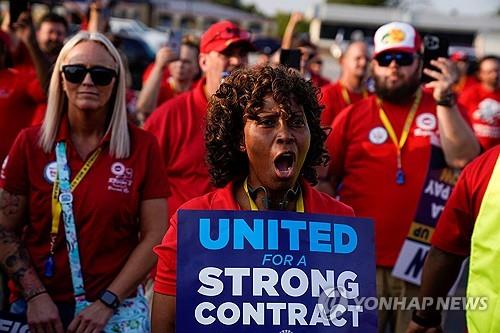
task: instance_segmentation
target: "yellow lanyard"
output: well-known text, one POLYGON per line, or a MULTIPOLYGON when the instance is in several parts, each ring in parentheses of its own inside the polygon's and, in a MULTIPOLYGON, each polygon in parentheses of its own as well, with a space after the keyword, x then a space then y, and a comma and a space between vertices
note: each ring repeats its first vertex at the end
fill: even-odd
MULTIPOLYGON (((342 97, 344 101, 347 105, 349 105, 351 104, 351 100, 348 92, 346 88, 339 82, 340 88, 341 86, 341 91, 342 97)), ((367 93, 365 89, 363 89, 362 92, 363 98, 367 97, 367 93)))
POLYGON ((379 107, 379 116, 383 124, 395 146, 397 151, 397 169, 396 182, 400 185, 404 183, 404 175, 402 167, 401 151, 405 144, 407 140, 410 130, 411 124, 412 124, 420 103, 422 95, 421 89, 418 89, 414 102, 406 118, 399 142, 396 135, 396 134, 390 121, 383 109, 381 100, 377 98, 377 102, 379 107))
MULTIPOLYGON (((52 219, 51 236, 55 238, 58 233, 59 224, 62 208, 60 203, 58 199, 59 193, 59 183, 57 177, 53 184, 52 199, 52 219)), ((73 192, 88 172, 97 159, 102 149, 98 147, 86 162, 75 177, 71 183, 71 191, 73 192)), ((51 248, 53 245, 51 242, 51 248)))
MULTIPOLYGON (((247 179, 245 179, 244 184, 244 189, 250 203, 251 209, 253 211, 257 211, 259 210, 257 206, 251 197, 249 193, 248 188, 247 179)), ((304 212, 304 204, 303 200, 302 191, 299 195, 299 198, 297 199, 296 208, 296 212, 304 212)))

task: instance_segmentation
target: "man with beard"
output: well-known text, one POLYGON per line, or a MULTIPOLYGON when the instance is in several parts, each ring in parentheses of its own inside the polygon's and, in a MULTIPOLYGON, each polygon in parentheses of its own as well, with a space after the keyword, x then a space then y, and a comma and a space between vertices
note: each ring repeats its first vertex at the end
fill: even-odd
MULTIPOLYGON (((405 297, 417 295, 417 287, 391 276, 392 270, 412 222, 421 208, 420 198, 425 184, 434 175, 430 171, 439 162, 453 168, 462 168, 479 153, 480 149, 472 131, 457 108, 452 92, 455 75, 449 60, 441 58, 431 63, 440 71, 425 69, 424 72, 436 80, 426 85, 432 93, 420 87, 421 65, 421 40, 417 31, 409 23, 393 22, 379 27, 374 36, 374 57, 371 63, 376 85, 375 94, 343 110, 334 120, 331 133, 326 144, 332 159, 328 169, 326 180, 332 194, 339 196, 341 201, 353 207, 356 216, 371 217, 375 223, 375 233, 377 272, 377 292, 379 297, 405 297)), ((397 332, 404 332, 411 318, 411 311, 379 311, 379 332, 386 332, 386 327, 390 325, 397 332)))
POLYGON ((334 119, 345 107, 362 99, 367 96, 365 84, 365 76, 368 63, 368 51, 366 43, 362 41, 356 41, 349 44, 339 60, 341 68, 341 75, 338 81, 321 87, 322 93, 322 103, 325 107, 321 116, 321 124, 325 126, 331 125, 334 119))
POLYGON ((154 134, 158 139, 163 156, 168 184, 172 194, 168 199, 168 219, 174 214, 180 205, 195 197, 203 195, 214 189, 210 183, 208 169, 205 163, 206 155, 204 140, 204 132, 208 98, 216 92, 222 79, 237 68, 248 65, 248 52, 254 50, 253 46, 250 41, 250 34, 230 21, 221 21, 214 24, 202 35, 200 43, 199 65, 204 74, 204 78, 198 81, 195 87, 187 92, 167 101, 154 111, 143 127, 154 134))

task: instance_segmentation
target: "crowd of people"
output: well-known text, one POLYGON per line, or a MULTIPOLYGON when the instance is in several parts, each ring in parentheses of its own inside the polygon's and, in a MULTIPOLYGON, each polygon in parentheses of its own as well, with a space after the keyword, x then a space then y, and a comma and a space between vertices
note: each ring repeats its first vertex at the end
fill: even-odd
MULTIPOLYGON (((489 295, 494 303, 500 296, 494 269, 500 264, 496 226, 500 216, 500 58, 491 54, 478 60, 476 73, 470 75, 470 55, 459 53, 430 61, 434 68, 423 68, 422 36, 410 23, 392 22, 380 26, 373 37, 373 51, 370 55, 369 41, 357 40, 347 44, 339 60, 341 75, 334 83, 322 76, 319 48, 307 40, 295 38, 294 29, 303 16, 293 13, 280 47, 258 47, 250 33, 226 19, 211 25, 200 37, 184 36, 177 51, 170 46, 162 47, 144 73, 142 88, 136 99, 130 99, 130 76, 125 56, 115 46, 95 3, 82 30, 71 36, 65 18, 49 12, 35 26, 29 13, 23 13, 16 22, 4 22, 0 37, 0 158, 3 162, 0 178, 0 219, 1 309, 26 316, 32 332, 149 332, 175 332, 177 209, 228 210, 279 210, 373 218, 375 227, 377 297, 436 297, 446 295, 457 276, 463 259, 471 255, 469 295, 489 295), (420 287, 392 276, 392 271, 414 218, 419 212, 424 185, 435 168, 464 169, 437 225, 420 287), (279 50, 301 49, 300 69, 287 68, 279 64, 279 50), (257 63, 248 63, 251 51, 261 54, 257 63), (424 73, 433 79, 429 84, 420 80, 424 73)), ((437 309, 417 311, 378 311, 378 332, 438 332, 443 319, 437 309)), ((491 311, 468 315, 469 332, 488 332, 499 325, 493 303, 491 311)))

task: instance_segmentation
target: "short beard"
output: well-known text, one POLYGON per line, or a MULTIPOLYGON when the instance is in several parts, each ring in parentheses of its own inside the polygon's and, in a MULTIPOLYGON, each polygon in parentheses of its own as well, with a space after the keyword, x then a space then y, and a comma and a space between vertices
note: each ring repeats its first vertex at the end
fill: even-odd
POLYGON ((404 104, 409 103, 420 85, 420 77, 416 71, 408 81, 399 86, 395 88, 388 88, 380 78, 374 75, 375 89, 377 96, 386 101, 390 102, 394 104, 404 104))

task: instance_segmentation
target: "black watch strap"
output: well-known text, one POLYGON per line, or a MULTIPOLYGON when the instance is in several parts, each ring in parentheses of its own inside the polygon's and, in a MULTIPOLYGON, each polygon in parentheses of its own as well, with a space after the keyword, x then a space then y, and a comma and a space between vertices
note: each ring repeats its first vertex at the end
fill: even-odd
POLYGON ((412 314, 412 321, 421 326, 427 328, 431 328, 438 327, 441 323, 441 315, 439 312, 435 312, 429 313, 429 316, 423 317, 419 315, 418 314, 416 309, 412 314))
POLYGON ((118 308, 120 304, 120 302, 118 296, 112 292, 108 290, 104 290, 99 297, 99 300, 105 305, 110 308, 114 310, 118 308))
POLYGON ((448 107, 453 107, 456 103, 456 97, 454 93, 450 93, 446 95, 441 99, 437 101, 436 102, 437 105, 448 107))

